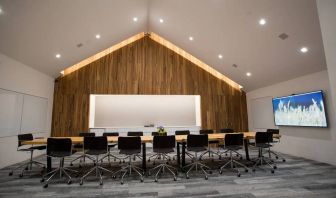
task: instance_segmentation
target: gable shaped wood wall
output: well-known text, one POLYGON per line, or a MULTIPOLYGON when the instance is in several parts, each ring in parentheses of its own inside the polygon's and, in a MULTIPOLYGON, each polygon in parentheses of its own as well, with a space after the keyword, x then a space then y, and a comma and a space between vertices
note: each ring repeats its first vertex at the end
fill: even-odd
POLYGON ((52 136, 75 136, 82 131, 88 131, 89 119, 89 98, 90 94, 116 94, 181 95, 201 95, 201 106, 202 128, 219 130, 221 128, 229 127, 239 131, 247 131, 247 120, 246 97, 245 92, 237 90, 232 87, 223 81, 215 77, 191 62, 160 44, 145 35, 145 37, 130 44, 82 68, 56 80, 55 84, 52 127, 52 136))

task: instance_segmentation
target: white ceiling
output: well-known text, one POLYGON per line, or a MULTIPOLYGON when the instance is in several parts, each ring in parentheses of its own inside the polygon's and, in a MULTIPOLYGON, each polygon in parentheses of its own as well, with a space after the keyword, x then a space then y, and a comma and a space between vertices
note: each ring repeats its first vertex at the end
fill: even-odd
POLYGON ((131 36, 143 31, 152 31, 160 35, 213 67, 241 85, 248 91, 311 73, 326 69, 325 59, 315 0, 148 0, 24 0, 0 0, 0 6, 4 12, 0 16, 0 52, 16 59, 38 70, 54 77, 58 76, 61 70, 86 58, 131 36), (277 37, 281 32, 290 35, 286 40, 282 40, 277 37), (257 23, 260 18, 265 18, 267 22, 266 26, 261 26, 257 23), (303 46, 310 48, 306 54, 302 54, 299 50, 303 46), (94 39, 97 33, 101 34, 101 40, 94 39), (56 53, 63 55, 59 60, 54 57, 56 53), (135 16, 140 19, 136 23, 132 20, 135 16), (247 77, 245 72, 251 72, 253 76, 247 77), (194 41, 189 41, 188 36, 194 36, 194 41), (218 59, 218 54, 223 54, 223 59, 218 59), (80 43, 84 44, 79 49, 76 45, 80 43), (164 23, 159 23, 159 18, 164 19, 164 23), (237 69, 231 66, 236 63, 237 69))

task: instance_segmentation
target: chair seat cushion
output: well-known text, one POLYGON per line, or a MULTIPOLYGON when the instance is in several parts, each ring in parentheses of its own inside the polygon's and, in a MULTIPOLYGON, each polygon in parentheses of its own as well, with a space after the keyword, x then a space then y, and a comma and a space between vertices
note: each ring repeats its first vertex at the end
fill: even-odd
POLYGON ((85 153, 89 155, 96 155, 105 154, 108 152, 105 150, 97 150, 91 149, 93 150, 87 150, 85 153))
POLYGON ((83 145, 81 144, 76 144, 72 147, 77 148, 83 148, 83 145))
POLYGON ((189 151, 198 152, 205 151, 208 149, 204 147, 188 147, 187 150, 189 151))
POLYGON ((156 148, 152 150, 154 151, 152 152, 159 153, 166 153, 164 154, 169 153, 175 152, 174 151, 174 149, 172 148, 156 148))
POLYGON ((127 149, 123 149, 121 150, 120 150, 119 154, 129 155, 141 153, 141 149, 129 149, 125 150, 127 149))

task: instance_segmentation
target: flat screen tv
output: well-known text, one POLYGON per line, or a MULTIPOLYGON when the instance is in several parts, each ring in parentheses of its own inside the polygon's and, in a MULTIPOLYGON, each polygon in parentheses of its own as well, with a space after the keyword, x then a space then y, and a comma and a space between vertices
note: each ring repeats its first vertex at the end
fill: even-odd
POLYGON ((322 91, 313 91, 315 92, 310 92, 275 98, 272 99, 275 124, 277 126, 294 126, 317 127, 327 127, 327 121, 323 93, 322 91))

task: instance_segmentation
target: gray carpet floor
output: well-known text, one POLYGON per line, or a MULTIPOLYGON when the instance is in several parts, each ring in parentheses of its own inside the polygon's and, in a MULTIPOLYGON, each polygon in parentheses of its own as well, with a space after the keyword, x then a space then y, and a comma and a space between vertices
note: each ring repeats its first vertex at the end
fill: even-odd
MULTIPOLYGON (((264 169, 258 168, 255 173, 250 170, 247 174, 242 170, 241 178, 229 170, 225 170, 221 176, 217 168, 226 161, 205 159, 202 161, 213 169, 213 174, 209 175, 209 179, 205 180, 203 175, 199 172, 191 172, 190 179, 186 179, 184 174, 180 171, 176 182, 168 173, 159 178, 159 181, 156 183, 153 176, 146 176, 143 183, 135 176, 128 177, 122 186, 117 178, 113 180, 109 174, 104 174, 104 184, 100 186, 99 181, 94 174, 88 177, 82 186, 79 185, 80 177, 74 178, 71 185, 66 184, 66 180, 60 180, 57 177, 51 181, 48 188, 43 188, 40 182, 41 174, 39 169, 35 167, 32 171, 26 172, 22 178, 19 177, 19 171, 14 172, 13 176, 8 175, 11 169, 20 165, 20 163, 4 168, 0 170, 0 197, 194 197, 273 197, 336 197, 336 167, 326 164, 293 156, 285 155, 287 162, 277 161, 278 168, 273 175, 265 165, 264 169)), ((84 167, 80 168, 76 162, 72 168, 80 171, 82 174, 92 166, 92 163, 87 163, 84 167)), ((105 163, 105 167, 114 171, 120 167, 119 162, 112 162, 112 167, 105 163)), ((39 156, 34 159, 42 162, 46 162, 46 156, 39 156)), ((79 155, 75 155, 65 160, 65 166, 69 165, 71 159, 79 155)), ((59 163, 53 159, 53 166, 56 167, 59 163)), ((147 164, 148 168, 153 167, 152 162, 147 164)), ((135 163, 141 166, 141 161, 137 160, 135 163)), ((244 163, 251 166, 251 163, 245 162, 244 163)))

